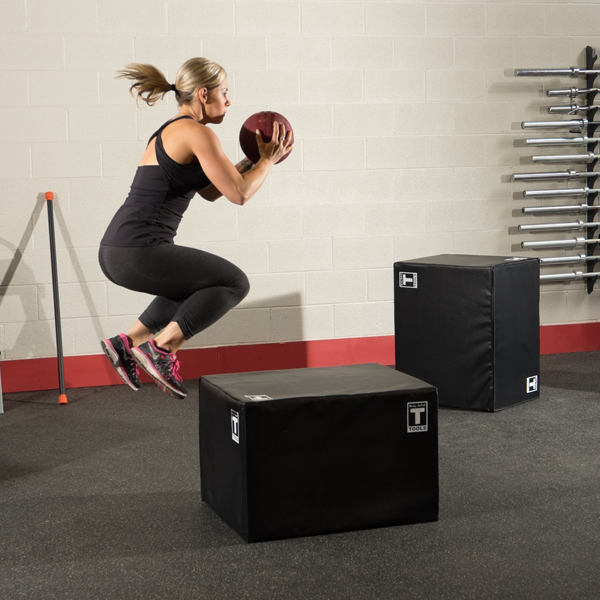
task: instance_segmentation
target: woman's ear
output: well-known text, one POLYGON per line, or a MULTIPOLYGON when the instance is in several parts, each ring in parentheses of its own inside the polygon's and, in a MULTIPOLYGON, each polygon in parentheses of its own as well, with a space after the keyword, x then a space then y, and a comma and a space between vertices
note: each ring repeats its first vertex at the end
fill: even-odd
POLYGON ((198 97, 200 102, 204 104, 206 103, 208 95, 208 90, 205 86, 198 91, 198 97))

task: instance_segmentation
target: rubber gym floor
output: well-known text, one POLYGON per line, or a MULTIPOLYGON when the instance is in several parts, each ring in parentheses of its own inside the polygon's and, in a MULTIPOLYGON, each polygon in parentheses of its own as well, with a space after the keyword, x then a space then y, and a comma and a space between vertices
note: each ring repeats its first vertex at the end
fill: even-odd
POLYGON ((438 522, 252 544, 247 544, 200 500, 197 410, 197 382, 189 381, 190 395, 181 402, 165 395, 151 383, 135 394, 123 386, 68 389, 69 406, 57 406, 57 391, 4 394, 5 414, 0 416, 0 597, 4 600, 133 599, 287 599, 300 600, 373 599, 476 600, 499 599, 600 599, 600 352, 542 356, 541 395, 537 400, 493 414, 439 409, 440 517, 438 522))

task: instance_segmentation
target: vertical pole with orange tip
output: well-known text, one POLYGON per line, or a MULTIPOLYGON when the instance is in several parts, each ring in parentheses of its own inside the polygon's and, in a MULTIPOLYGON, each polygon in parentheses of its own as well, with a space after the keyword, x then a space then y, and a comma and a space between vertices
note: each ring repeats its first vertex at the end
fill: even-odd
POLYGON ((45 193, 45 198, 47 201, 51 260, 53 291, 57 350, 59 386, 60 390, 58 404, 67 404, 67 397, 65 391, 62 338, 60 310, 58 280, 55 234, 54 227, 53 205, 54 193, 50 191, 45 193))

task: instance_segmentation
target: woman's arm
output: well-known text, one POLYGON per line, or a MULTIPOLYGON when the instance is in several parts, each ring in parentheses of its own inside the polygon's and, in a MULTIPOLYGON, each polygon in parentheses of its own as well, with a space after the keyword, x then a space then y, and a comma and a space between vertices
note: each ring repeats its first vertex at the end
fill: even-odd
POLYGON ((286 134, 284 126, 274 123, 272 140, 268 142, 263 142, 261 136, 257 133, 257 143, 259 147, 260 157, 251 169, 241 174, 226 156, 216 135, 212 130, 204 126, 191 122, 185 124, 188 128, 188 143, 190 149, 198 159, 205 173, 215 187, 231 202, 240 205, 245 204, 258 190, 277 161, 292 149, 291 138, 291 131, 286 134))
MULTIPOLYGON (((212 184, 205 189, 198 192, 203 198, 209 201, 213 202, 224 195, 212 184)), ((236 170, 242 175, 250 170, 255 164, 247 158, 245 156, 240 162, 235 165, 236 170)))

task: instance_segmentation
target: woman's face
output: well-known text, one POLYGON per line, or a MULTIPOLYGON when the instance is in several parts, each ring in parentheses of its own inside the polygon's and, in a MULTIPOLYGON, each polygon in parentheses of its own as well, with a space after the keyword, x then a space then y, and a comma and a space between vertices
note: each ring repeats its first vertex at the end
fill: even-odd
POLYGON ((226 77, 218 87, 206 92, 204 104, 204 113, 207 118, 207 121, 211 123, 221 123, 223 120, 227 110, 231 103, 228 97, 228 82, 226 77))

